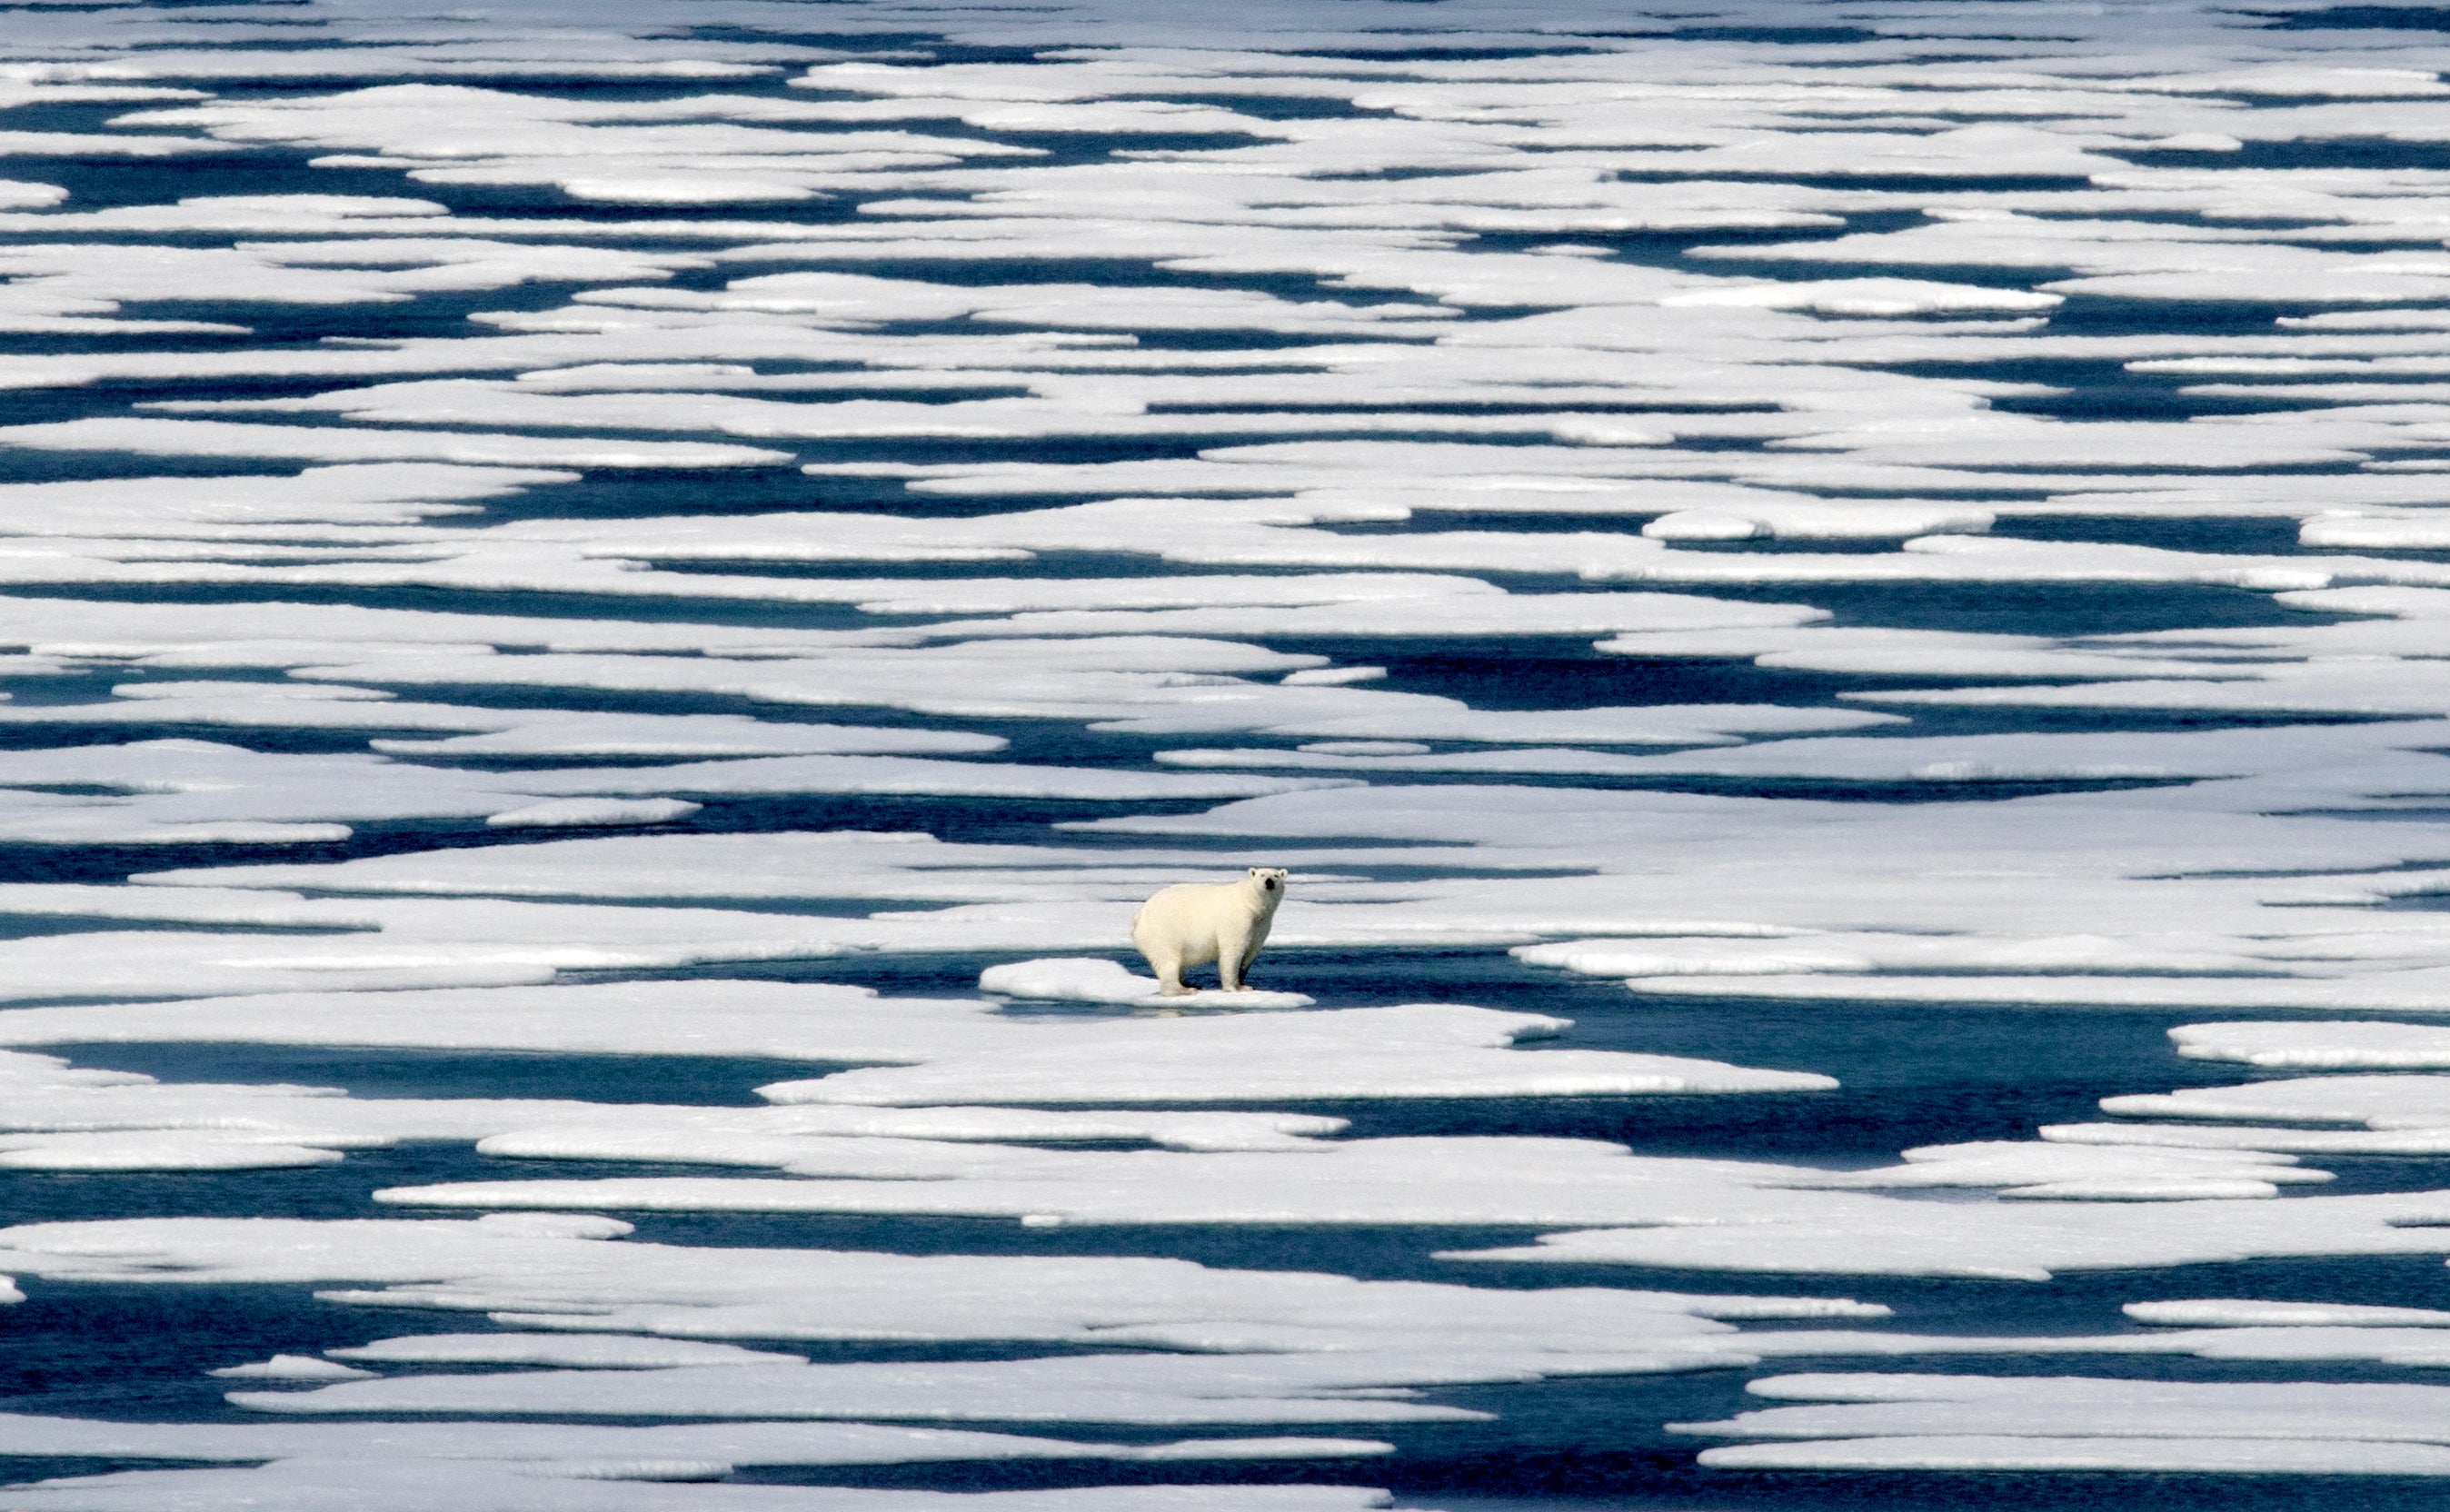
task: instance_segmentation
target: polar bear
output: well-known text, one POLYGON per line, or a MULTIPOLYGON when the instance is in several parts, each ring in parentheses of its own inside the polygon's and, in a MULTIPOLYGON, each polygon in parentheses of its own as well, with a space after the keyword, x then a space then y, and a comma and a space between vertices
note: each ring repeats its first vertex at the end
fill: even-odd
POLYGON ((1276 909, 1283 899, 1288 873, 1284 868, 1253 866, 1243 881, 1218 884, 1181 883, 1159 890, 1139 908, 1131 924, 1132 940, 1158 977, 1162 996, 1179 996, 1196 991, 1182 981, 1184 968, 1217 962, 1221 987, 1228 992, 1250 991, 1245 977, 1269 934, 1276 909))

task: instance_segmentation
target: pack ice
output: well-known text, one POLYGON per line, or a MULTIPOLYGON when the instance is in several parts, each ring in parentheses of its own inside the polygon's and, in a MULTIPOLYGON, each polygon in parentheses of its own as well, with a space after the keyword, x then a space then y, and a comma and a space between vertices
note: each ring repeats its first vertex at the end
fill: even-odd
POLYGON ((2441 247, 2450 48, 2421 13, 2337 6, 1642 10, 1575 0, 947 7, 596 0, 502 13, 239 2, 12 9, 0 53, 0 1504, 51 1512, 462 1506, 469 1512, 1321 1512, 1583 1502, 2051 1500, 2045 1471, 2260 1505, 2382 1506, 2439 1474, 2450 1220, 2450 794, 2449 261, 2441 247), (1157 1000, 1125 934, 1140 899, 1257 863, 1297 871, 1254 993, 1157 1000))

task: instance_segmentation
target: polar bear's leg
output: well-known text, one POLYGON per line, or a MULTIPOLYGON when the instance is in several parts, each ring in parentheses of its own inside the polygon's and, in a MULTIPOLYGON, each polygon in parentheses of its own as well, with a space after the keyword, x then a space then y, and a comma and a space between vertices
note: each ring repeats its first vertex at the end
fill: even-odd
POLYGON ((1160 942, 1141 945, 1142 952, 1158 979, 1160 995, 1169 997, 1187 995, 1196 991, 1182 981, 1183 962, 1181 951, 1160 942))
POLYGON ((1171 928, 1159 905, 1165 895, 1161 893, 1135 916, 1131 928, 1132 940, 1158 979, 1160 996, 1182 996, 1194 991, 1182 981, 1182 973, 1187 963, 1177 930, 1171 928))
POLYGON ((1217 961, 1221 987, 1229 993, 1250 990, 1242 978, 1257 950, 1248 927, 1228 927, 1219 930, 1217 940, 1218 951, 1217 961))
POLYGON ((1243 946, 1238 955, 1238 962, 1235 977, 1242 990, 1250 990, 1249 974, 1252 966, 1263 944, 1263 938, 1254 934, 1243 946))

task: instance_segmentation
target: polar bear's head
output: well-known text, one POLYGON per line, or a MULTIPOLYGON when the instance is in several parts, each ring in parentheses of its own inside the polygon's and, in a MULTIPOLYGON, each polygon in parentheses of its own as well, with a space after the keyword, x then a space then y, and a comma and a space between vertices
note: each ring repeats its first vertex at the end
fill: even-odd
POLYGON ((1253 866, 1247 869, 1250 880, 1254 882, 1262 893, 1274 898, 1282 894, 1288 875, 1286 868, 1253 866))

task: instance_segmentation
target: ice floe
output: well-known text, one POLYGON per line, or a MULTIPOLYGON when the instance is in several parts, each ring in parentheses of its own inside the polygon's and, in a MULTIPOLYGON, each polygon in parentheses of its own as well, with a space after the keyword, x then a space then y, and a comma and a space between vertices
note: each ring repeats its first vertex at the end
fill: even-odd
MULTIPOLYGON (((927 1492, 723 1486, 702 1499, 688 1483, 720 1481, 741 1466, 912 1464, 1008 1460, 1164 1461, 1365 1455, 1385 1449, 1368 1441, 1292 1439, 1122 1445, 963 1431, 776 1423, 626 1427, 495 1424, 409 1425, 139 1425, 19 1415, 7 1420, 10 1454, 119 1460, 184 1460, 230 1468, 126 1471, 11 1488, 48 1507, 140 1507, 166 1496, 210 1507, 329 1505, 335 1497, 399 1509, 428 1503, 438 1486, 471 1506, 503 1509, 685 1506, 812 1508, 963 1506, 978 1499, 927 1492)), ((1302 1512, 1371 1506, 1379 1495, 1342 1487, 1267 1488, 1161 1486, 1133 1490, 1133 1504, 1180 1505, 1188 1512, 1245 1506, 1302 1512)), ((1020 1507, 1073 1504, 1024 1491, 1020 1507)))
POLYGON ((2249 1328, 2278 1326, 2317 1327, 2392 1328, 2450 1326, 2450 1314, 2431 1309, 2333 1304, 2236 1300, 2182 1300, 2126 1304, 2123 1310, 2137 1321, 2161 1326, 2249 1328))
POLYGON ((1723 1346, 1742 1352, 1756 1336, 1729 1326, 1740 1321, 1878 1320, 1888 1308, 1837 1298, 1750 1294, 1702 1295, 1614 1288, 1494 1289, 1434 1283, 1366 1281, 1322 1272, 1235 1270, 1138 1256, 902 1254, 804 1249, 729 1249, 613 1241, 629 1230, 617 1220, 564 1214, 496 1213, 475 1219, 158 1219, 13 1228, 2 1242, 21 1273, 148 1284, 305 1282, 340 1287, 335 1299, 381 1306, 503 1314, 506 1325, 590 1336, 614 1329, 649 1337, 620 1347, 651 1351, 671 1339, 993 1341, 1199 1350, 1347 1353, 1443 1345, 1457 1356, 1517 1353, 1567 1368, 1579 1355, 1615 1368, 1629 1343, 1646 1342, 1679 1352, 1723 1346))
MULTIPOLYGON (((782 1352, 691 1341, 652 1339, 622 1334, 572 1334, 468 1333, 407 1335, 331 1351, 333 1360, 361 1360, 383 1364, 478 1364, 581 1367, 592 1368, 666 1368, 792 1364, 801 1358, 782 1352)), ((372 1372, 351 1370, 352 1377, 363 1378, 372 1372)))
POLYGON ((503 811, 486 817, 488 826, 550 827, 614 826, 662 824, 688 817, 699 811, 703 805, 683 800, 666 799, 625 800, 613 799, 574 799, 554 801, 503 811))
MULTIPOLYGON (((1017 962, 988 968, 980 978, 981 991, 995 996, 1024 999, 1091 1002, 1155 1007, 1160 1002, 1157 980, 1132 972, 1121 963, 1100 958, 1073 958, 1017 962)), ((1211 999, 1215 1004, 1236 1009, 1298 1008, 1312 1006, 1315 999, 1300 994, 1253 989, 1211 999)), ((1167 999, 1166 1006, 1182 1007, 1178 1001, 1167 999)))
POLYGON ((302 1384, 371 1379, 375 1373, 341 1364, 334 1360, 306 1356, 277 1354, 266 1360, 218 1368, 208 1372, 215 1377, 243 1382, 253 1380, 302 1384))
POLYGON ((2083 1378, 1815 1374, 1756 1380, 1748 1389, 1768 1399, 1814 1405, 1758 1408, 1721 1423, 1679 1425, 1683 1432, 1777 1441, 1704 1451, 1703 1464, 1728 1467, 2197 1470, 2261 1473, 2437 1475, 2450 1473, 2437 1417, 2442 1387, 2430 1386, 2138 1382, 2083 1378))
MULTIPOLYGON (((2436 1025, 2400 1022, 2326 1020, 2315 1022, 2249 1022, 2183 1025, 2170 1032, 2179 1054, 2194 1058, 2239 1062, 2271 1069, 2450 1069, 2450 1031, 2436 1025)), ((2425 1078, 2401 1078, 2410 1087, 2425 1085, 2425 1078)))
POLYGON ((656 1441, 632 1445, 605 1440, 606 1459, 572 1462, 539 1472, 531 1461, 459 1454, 423 1458, 303 1453, 255 1467, 134 1471, 14 1487, 11 1494, 40 1512, 140 1512, 169 1497, 207 1512, 243 1509, 303 1512, 343 1500, 375 1512, 414 1512, 441 1492, 466 1512, 659 1512, 704 1507, 710 1512, 1120 1512, 1134 1507, 1164 1512, 1367 1512, 1391 1503, 1383 1490, 1335 1485, 1143 1484, 973 1493, 777 1484, 694 1484, 729 1475, 734 1462, 720 1456, 739 1446, 738 1458, 755 1464, 760 1453, 737 1435, 710 1435, 702 1440, 675 1438, 671 1448, 701 1451, 700 1457, 655 1456, 656 1441))
MULTIPOLYGON (((678 1366, 612 1372, 598 1369, 405 1375, 290 1391, 243 1390, 229 1393, 233 1405, 263 1413, 302 1414, 372 1412, 454 1415, 711 1419, 1112 1424, 1176 1425, 1247 1424, 1331 1425, 1468 1420, 1477 1415, 1461 1408, 1369 1396, 1344 1396, 1338 1388, 1375 1386, 1388 1373, 1384 1360, 1350 1361, 1332 1354, 1218 1355, 1144 1353, 1068 1355, 1019 1362, 678 1366)), ((1467 1379, 1481 1372, 1465 1366, 1447 1369, 1467 1379)))

